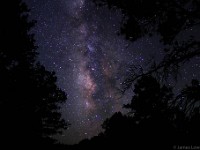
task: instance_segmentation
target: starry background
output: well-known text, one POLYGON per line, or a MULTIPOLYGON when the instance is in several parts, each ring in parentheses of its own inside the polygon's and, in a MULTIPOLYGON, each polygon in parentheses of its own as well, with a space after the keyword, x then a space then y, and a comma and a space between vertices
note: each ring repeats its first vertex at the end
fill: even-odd
MULTIPOLYGON (((68 97, 66 104, 62 106, 62 115, 65 120, 71 123, 71 126, 60 135, 55 136, 61 143, 70 144, 74 144, 85 138, 90 138, 102 131, 101 125, 105 119, 109 117, 115 112, 119 111, 126 112, 122 108, 123 104, 127 103, 131 100, 132 92, 128 90, 123 97, 118 90, 121 84, 129 72, 129 66, 133 64, 145 67, 145 63, 149 57, 154 56, 158 62, 164 54, 163 46, 159 41, 159 36, 154 36, 150 38, 144 37, 134 42, 127 41, 123 36, 118 36, 122 15, 119 10, 109 10, 103 7, 99 8, 89 0, 24 0, 28 5, 31 10, 29 18, 37 20, 37 24, 32 31, 35 35, 36 43, 39 47, 38 49, 39 53, 38 59, 49 71, 55 71, 58 78, 57 84, 61 89, 67 93, 68 97)), ((190 79, 199 77, 199 72, 197 68, 200 68, 199 58, 197 58, 181 70, 183 75, 180 84, 177 89, 183 84, 187 83, 190 79)), ((190 29, 189 31, 185 31, 184 35, 191 34, 199 29, 190 29)), ((172 81, 168 84, 175 86, 175 82, 172 81)))

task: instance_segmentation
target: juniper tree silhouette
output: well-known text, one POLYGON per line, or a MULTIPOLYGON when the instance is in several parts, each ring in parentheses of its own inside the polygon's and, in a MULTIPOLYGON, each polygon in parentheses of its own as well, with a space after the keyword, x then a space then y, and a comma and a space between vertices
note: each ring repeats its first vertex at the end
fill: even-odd
POLYGON ((1 121, 0 126, 1 146, 3 145, 11 146, 9 145, 21 146, 30 145, 28 146, 36 147, 44 145, 53 144, 54 141, 51 137, 55 134, 60 133, 62 129, 66 129, 69 124, 64 121, 61 117, 61 113, 59 111, 60 105, 67 99, 66 95, 56 84, 57 79, 54 72, 49 72, 40 63, 36 61, 37 51, 37 47, 35 44, 34 35, 30 33, 30 29, 35 25, 35 21, 29 21, 29 11, 25 3, 20 0, 8 1, 1 2, 0 9, 0 16, 1 20, 0 29, 0 73, 0 117, 1 121))

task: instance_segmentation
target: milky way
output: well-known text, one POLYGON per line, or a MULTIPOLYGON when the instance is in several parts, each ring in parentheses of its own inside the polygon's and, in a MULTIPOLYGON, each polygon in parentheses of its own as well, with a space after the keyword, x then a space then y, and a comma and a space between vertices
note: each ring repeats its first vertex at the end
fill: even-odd
POLYGON ((68 99, 62 107, 62 115, 71 125, 68 130, 65 130, 61 136, 55 136, 60 142, 68 144, 74 144, 85 138, 90 138, 102 131, 101 125, 105 119, 111 116, 114 112, 122 111, 122 105, 130 101, 132 93, 122 97, 122 99, 118 89, 120 85, 127 73, 129 64, 138 64, 143 65, 147 57, 154 54, 155 56, 161 57, 162 48, 158 38, 144 38, 139 40, 134 43, 125 40, 123 36, 116 36, 120 29, 120 23, 122 16, 120 11, 113 10, 111 11, 106 8, 98 8, 90 0, 25 0, 31 8, 30 17, 39 21, 33 30, 39 49, 39 61, 48 69, 56 72, 58 79, 57 85, 68 94, 68 99), (155 49, 158 54, 155 55, 155 49))
MULTIPOLYGON (((101 130, 100 126, 106 118, 110 116, 113 112, 121 110, 122 103, 116 99, 117 91, 117 80, 112 77, 118 78, 120 67, 125 68, 118 63, 121 62, 121 56, 117 51, 122 48, 123 43, 118 45, 115 33, 116 28, 113 28, 113 21, 108 19, 120 17, 120 14, 105 13, 101 10, 98 11, 95 6, 83 0, 78 0, 71 3, 72 7, 68 10, 73 24, 73 29, 67 32, 72 36, 72 43, 66 49, 67 51, 71 50, 70 55, 66 55, 65 59, 69 60, 70 66, 68 72, 72 78, 71 82, 69 77, 65 82, 69 82, 69 87, 61 83, 59 84, 61 87, 65 87, 68 94, 68 101, 64 109, 66 112, 64 115, 72 125, 70 129, 64 133, 67 140, 78 141, 77 139, 88 138, 98 134, 101 130), (103 15, 106 15, 110 18, 103 18, 103 15), (104 24, 100 23, 103 21, 110 23, 104 24), (108 33, 109 30, 113 32, 108 33), (74 134, 78 134, 75 137, 74 134)), ((119 19, 115 21, 118 24, 119 19)))

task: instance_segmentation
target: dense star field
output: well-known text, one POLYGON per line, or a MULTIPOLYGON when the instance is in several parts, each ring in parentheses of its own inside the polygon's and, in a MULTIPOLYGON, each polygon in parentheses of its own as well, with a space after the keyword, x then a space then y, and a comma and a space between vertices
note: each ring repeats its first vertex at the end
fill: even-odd
MULTIPOLYGON (((123 97, 119 90, 121 84, 126 76, 129 72, 128 68, 131 64, 135 64, 145 66, 145 63, 150 56, 154 56, 159 61, 163 55, 163 45, 159 43, 159 36, 145 37, 134 42, 127 41, 123 36, 118 36, 120 28, 120 22, 123 16, 119 10, 110 10, 105 7, 98 7, 90 0, 24 0, 28 5, 31 10, 30 15, 31 19, 37 20, 36 26, 32 31, 35 35, 36 43, 39 47, 39 60, 48 70, 55 71, 58 78, 58 86, 67 93, 68 99, 62 109, 62 115, 71 125, 68 130, 64 131, 62 136, 56 136, 59 141, 66 144, 74 144, 85 138, 90 138, 102 131, 101 125, 105 119, 111 116, 114 112, 123 111, 122 105, 130 101, 132 94, 130 90, 123 97)), ((199 77, 199 73, 196 68, 200 68, 199 58, 197 58, 182 70, 183 74, 181 84, 187 83, 190 79, 199 77)), ((184 35, 191 33, 196 33, 197 29, 186 31, 184 35)))

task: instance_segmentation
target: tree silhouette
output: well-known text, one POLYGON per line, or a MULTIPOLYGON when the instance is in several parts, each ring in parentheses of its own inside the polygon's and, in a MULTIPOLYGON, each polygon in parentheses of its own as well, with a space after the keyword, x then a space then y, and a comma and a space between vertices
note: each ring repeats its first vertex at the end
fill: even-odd
POLYGON ((196 138, 200 133, 200 127, 199 129, 200 123, 200 88, 199 81, 194 79, 191 81, 191 85, 186 85, 186 87, 182 89, 181 93, 176 97, 175 105, 180 108, 180 110, 184 113, 186 117, 185 118, 186 126, 184 127, 184 131, 183 131, 185 136, 188 141, 184 141, 187 143, 187 142, 195 144, 199 142, 198 141, 196 138))
POLYGON ((166 85, 161 86, 159 82, 154 78, 151 76, 143 76, 142 78, 138 80, 134 87, 134 95, 132 99, 130 104, 124 105, 125 108, 131 109, 134 113, 139 114, 143 116, 147 116, 151 115, 151 113, 157 114, 158 113, 162 113, 158 111, 166 111, 166 110, 168 107, 168 103, 172 100, 173 96, 172 89, 165 86, 166 85))
POLYGON ((171 148, 173 144, 173 141, 176 136, 176 128, 174 128, 173 123, 173 114, 170 109, 169 104, 173 101, 173 97, 172 88, 160 84, 157 80, 157 79, 151 76, 144 76, 137 80, 137 81, 134 86, 134 95, 132 99, 130 104, 124 105, 125 108, 130 109, 131 109, 131 111, 128 115, 133 115, 133 120, 135 120, 136 127, 138 127, 134 130, 133 135, 136 131, 138 137, 140 137, 138 142, 147 143, 149 142, 148 147, 157 148, 163 148, 165 145, 164 149, 167 148, 171 148))
POLYGON ((191 116, 194 112, 195 111, 200 111, 198 110, 197 110, 199 106, 200 102, 200 88, 199 81, 194 79, 191 81, 191 85, 186 85, 186 87, 182 89, 181 93, 178 95, 176 100, 178 104, 178 105, 186 114, 191 116))
MULTIPOLYGON (((144 76, 137 80, 134 86, 134 95, 132 99, 130 104, 123 105, 124 107, 131 110, 128 114, 124 115, 119 112, 116 113, 111 117, 105 120, 102 126, 105 131, 101 135, 100 141, 104 144, 104 148, 109 145, 113 147, 117 147, 122 146, 123 148, 144 149, 150 148, 159 149, 173 149, 173 146, 177 145, 192 144, 197 144, 198 142, 197 138, 195 138, 199 133, 199 105, 192 103, 194 107, 193 111, 191 111, 191 115, 188 116, 185 110, 180 106, 189 100, 189 98, 191 102, 193 99, 198 97, 199 85, 197 81, 193 80, 191 86, 186 86, 182 91, 180 95, 176 97, 173 96, 172 88, 166 86, 159 83, 157 79, 151 76, 144 76), (184 94, 187 99, 182 99, 181 104, 180 103, 179 97, 182 98, 184 94)), ((93 144, 93 140, 87 140, 87 145, 93 144)), ((189 109, 192 106, 188 105, 189 109)))
POLYGON ((60 133, 62 129, 66 129, 68 125, 61 117, 61 113, 59 112, 60 104, 64 102, 67 98, 65 93, 57 87, 56 82, 57 79, 54 72, 49 72, 40 63, 36 61, 37 51, 37 47, 35 44, 34 35, 30 34, 30 30, 34 25, 36 21, 29 21, 28 16, 29 11, 25 3, 20 0, 16 0, 11 2, 1 2, 0 17, 1 15, 0 34, 1 39, 0 48, 0 120, 1 118, 0 128, 2 144, 7 144, 12 143, 19 146, 26 145, 38 146, 42 144, 50 144, 54 141, 51 137, 56 133, 60 133), (9 12, 4 12, 5 9, 9 12))
POLYGON ((191 85, 184 87, 179 95, 175 97, 172 91, 172 88, 162 84, 154 77, 149 75, 147 76, 142 76, 134 85, 134 94, 132 99, 129 104, 123 106, 131 111, 126 114, 122 114, 121 112, 117 112, 109 118, 106 119, 102 125, 104 131, 97 136, 94 137, 89 140, 87 138, 74 147, 76 149, 84 149, 82 148, 91 149, 100 148, 105 149, 109 147, 113 148, 134 149, 165 149, 167 150, 177 148, 176 146, 181 145, 192 146, 198 145, 199 142, 197 137, 200 132, 199 126, 200 121, 199 104, 199 84, 198 80, 192 80, 191 85), (183 109, 186 102, 188 104, 185 109, 183 109))
MULTIPOLYGON (((177 139, 177 134, 176 129, 173 124, 174 123, 172 119, 173 115, 170 111, 169 102, 172 100, 173 96, 171 89, 165 86, 161 86, 157 80, 151 76, 146 76, 139 79, 135 85, 134 94, 133 98, 130 104, 125 105, 125 108, 131 109, 131 112, 125 115, 120 112, 115 113, 113 116, 105 120, 102 127, 105 131, 100 135, 101 144, 97 145, 105 148, 110 145, 113 148, 121 147, 125 149, 127 148, 144 149, 150 148, 159 149, 167 149, 172 148, 173 144, 173 140, 177 139)), ((85 141, 85 145, 92 145, 94 141, 93 139, 85 141)), ((98 141, 94 143, 99 143, 98 141)))
POLYGON ((93 0, 96 4, 100 5, 105 5, 112 9, 120 9, 124 16, 121 26, 121 34, 125 34, 126 38, 132 41, 136 41, 137 39, 148 35, 158 34, 161 38, 161 42, 168 46, 164 49, 165 53, 164 58, 159 62, 157 62, 153 59, 148 63, 149 65, 146 71, 141 72, 141 68, 137 66, 132 68, 132 73, 130 74, 122 85, 122 93, 123 93, 132 86, 133 83, 139 78, 143 76, 155 74, 165 79, 167 79, 169 75, 173 75, 176 79, 180 68, 186 63, 190 61, 196 57, 200 55, 200 41, 196 38, 192 37, 195 36, 184 32, 186 32, 194 27, 199 27, 200 21, 200 15, 199 11, 200 5, 200 0, 171 0, 170 2, 166 0, 131 0, 133 1, 125 0, 93 0), (184 33, 188 36, 186 39, 178 37, 180 33, 184 33))
POLYGON ((93 0, 96 4, 100 5, 106 5, 110 8, 114 9, 115 8, 120 9, 124 15, 124 21, 122 21, 121 34, 125 34, 126 38, 131 40, 135 40, 147 34, 151 35, 155 32, 159 33, 162 37, 163 42, 167 43, 171 43, 175 38, 177 34, 184 30, 194 26, 195 25, 199 25, 200 21, 200 14, 199 12, 200 4, 199 0, 171 0, 170 2, 166 0, 150 0, 152 1, 144 0, 131 0, 133 1, 125 0, 93 0))

